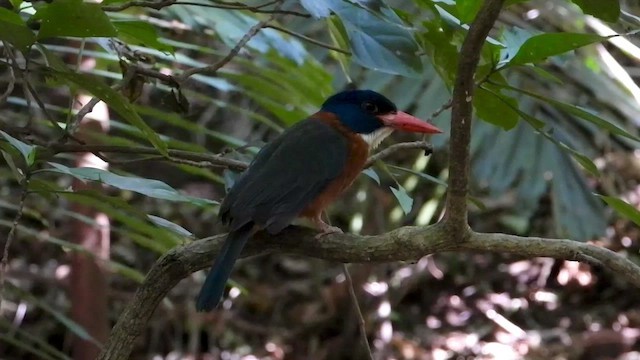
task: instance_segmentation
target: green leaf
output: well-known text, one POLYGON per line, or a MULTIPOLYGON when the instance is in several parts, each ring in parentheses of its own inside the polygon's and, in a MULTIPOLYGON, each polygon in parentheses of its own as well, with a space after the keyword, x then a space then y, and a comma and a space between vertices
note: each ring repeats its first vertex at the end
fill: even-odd
POLYGON ((420 58, 417 54, 420 50, 411 30, 402 24, 388 21, 388 17, 382 18, 349 2, 337 1, 332 1, 331 9, 336 13, 341 20, 347 33, 353 53, 356 62, 367 68, 392 74, 397 74, 407 76, 414 76, 422 70, 422 63, 420 58))
POLYGON ((594 194, 602 199, 610 206, 620 215, 630 220, 636 224, 636 225, 640 226, 640 211, 636 208, 630 204, 618 198, 614 197, 606 196, 598 194, 594 194))
MULTIPOLYGON (((25 178, 24 172, 16 165, 11 154, 11 153, 8 152, 3 150, 0 150, 0 152, 5 160, 11 171, 20 184, 25 178)), ((2 144, 0 144, 0 147, 2 147, 2 144)))
POLYGON ((20 15, 12 11, 0 7, 0 39, 8 42, 15 46, 23 52, 27 50, 29 46, 33 44, 36 40, 36 37, 32 30, 27 27, 27 26, 20 16, 20 15))
POLYGON ((300 4, 315 18, 324 18, 329 16, 331 9, 328 1, 322 0, 299 0, 300 4))
POLYGON ((446 182, 438 178, 437 178, 425 173, 416 171, 415 170, 403 167, 387 164, 387 166, 391 167, 391 168, 399 170, 404 171, 417 176, 423 179, 445 187, 445 189, 448 185, 446 182))
POLYGON ((122 176, 101 169, 91 168, 70 168, 61 164, 48 162, 54 168, 45 170, 60 173, 67 174, 84 181, 96 181, 124 190, 136 192, 151 197, 166 200, 180 202, 186 202, 201 206, 218 204, 215 201, 183 195, 173 188, 165 183, 157 180, 122 176))
POLYGON ((103 11, 100 4, 86 3, 81 0, 55 0, 39 9, 34 18, 39 19, 42 21, 40 30, 38 34, 38 39, 42 39, 61 36, 78 37, 82 38, 93 37, 113 37, 117 36, 116 30, 110 21, 108 17, 103 11))
POLYGON ((640 142, 640 138, 630 133, 605 119, 598 116, 591 110, 574 105, 565 103, 536 93, 502 84, 500 86, 510 90, 516 91, 549 104, 566 112, 590 122, 602 129, 609 131, 613 134, 631 139, 640 142))
POLYGON ((171 53, 175 52, 172 46, 165 44, 159 41, 157 31, 156 33, 156 28, 149 23, 141 21, 113 21, 112 23, 117 30, 119 38, 129 44, 138 45, 155 49, 164 52, 171 53))
POLYGON ((483 1, 479 0, 456 0, 456 7, 458 12, 459 18, 463 23, 470 24, 474 19, 476 15, 483 3, 483 1))
POLYGON ((428 56, 442 79, 448 86, 452 86, 456 76, 458 63, 459 53, 458 49, 455 44, 454 33, 450 31, 446 31, 441 22, 437 20, 433 20, 422 23, 426 30, 420 37, 425 48, 430 56, 428 56))
POLYGON ((495 125, 502 127, 505 130, 511 130, 517 123, 519 118, 519 114, 513 110, 519 108, 516 99, 500 93, 487 90, 486 88, 477 88, 473 98, 473 105, 476 110, 476 115, 483 120, 495 125))
POLYGON ((517 53, 508 63, 510 65, 520 65, 530 63, 534 63, 542 61, 549 57, 561 54, 593 43, 600 42, 608 38, 593 34, 577 33, 545 33, 533 36, 525 41, 520 48, 517 53))
POLYGON ((375 172, 375 170, 371 168, 367 168, 362 171, 362 173, 366 175, 376 182, 379 186, 381 184, 379 175, 375 172))
POLYGON ((585 14, 593 15, 593 16, 608 22, 614 22, 618 21, 620 14, 620 7, 619 0, 572 0, 572 2, 579 6, 585 14))
POLYGON ((12 137, 6 133, 0 129, 0 135, 6 139, 9 143, 21 153, 28 166, 32 166, 35 161, 35 153, 36 155, 35 147, 27 144, 19 140, 12 137))
POLYGON ((150 220, 156 225, 169 230, 183 237, 193 237, 193 234, 181 226, 161 217, 156 216, 152 215, 147 215, 150 220))
POLYGON ((138 129, 144 134, 149 142, 164 155, 167 155, 167 144, 161 139, 157 133, 150 128, 138 114, 130 102, 120 93, 112 89, 105 83, 97 78, 84 74, 75 73, 64 69, 51 70, 51 74, 59 79, 66 80, 82 88, 103 101, 116 111, 121 116, 138 129))
POLYGON ((413 204, 413 199, 409 196, 404 188, 398 184, 398 188, 390 187, 391 190, 398 201, 404 213, 407 214, 411 211, 413 204))
POLYGON ((11 5, 12 3, 13 9, 20 9, 23 2, 23 0, 10 0, 11 5))

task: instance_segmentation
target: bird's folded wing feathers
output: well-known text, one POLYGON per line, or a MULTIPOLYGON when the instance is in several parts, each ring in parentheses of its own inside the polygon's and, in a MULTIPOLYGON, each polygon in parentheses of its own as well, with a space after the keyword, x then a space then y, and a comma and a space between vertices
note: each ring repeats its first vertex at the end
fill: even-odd
POLYGON ((246 172, 242 175, 224 200, 220 212, 221 219, 229 224, 232 231, 250 222, 265 228, 271 232, 276 233, 286 226, 337 177, 341 174, 348 160, 349 150, 347 138, 326 122, 314 119, 308 119, 298 123, 263 148, 256 157, 246 172))

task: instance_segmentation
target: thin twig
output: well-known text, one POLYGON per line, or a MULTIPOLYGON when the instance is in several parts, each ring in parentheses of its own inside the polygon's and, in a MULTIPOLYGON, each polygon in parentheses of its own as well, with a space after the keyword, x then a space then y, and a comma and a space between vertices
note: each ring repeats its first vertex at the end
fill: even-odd
MULTIPOLYGON (((13 91, 15 86, 16 78, 13 66, 8 66, 9 72, 9 82, 4 92, 0 97, 0 107, 4 104, 9 96, 13 91)), ((7 53, 7 57, 11 57, 9 55, 10 50, 10 46, 7 41, 3 41, 2 43, 6 53, 7 53)), ((13 63, 13 59, 10 61, 13 63)))
MULTIPOLYGON (((174 5, 179 5, 196 6, 214 8, 224 9, 231 10, 244 10, 256 13, 278 14, 285 15, 292 15, 306 18, 310 18, 311 15, 294 11, 284 10, 278 10, 274 9, 266 10, 261 8, 268 5, 253 6, 245 5, 218 4, 218 5, 195 2, 185 1, 176 1, 174 5)), ((270 4, 275 3, 275 1, 270 3, 270 4)))
POLYGON ((15 216, 10 230, 7 236, 3 251, 2 258, 0 261, 0 310, 2 307, 2 302, 4 298, 4 288, 6 273, 8 272, 9 262, 9 249, 16 236, 18 226, 22 218, 26 199, 28 195, 29 174, 26 174, 22 184, 22 189, 16 215, 15 216))
POLYGON ((121 11, 127 9, 131 7, 145 7, 154 9, 159 10, 170 5, 174 4, 177 0, 165 0, 161 1, 133 1, 125 3, 118 5, 110 5, 102 6, 102 11, 110 11, 114 12, 121 11))
POLYGON ((373 356, 366 332, 366 323, 359 305, 358 299, 355 290, 353 282, 349 271, 347 265, 343 263, 342 265, 347 284, 349 291, 350 296, 359 321, 359 330, 361 339, 366 350, 368 355, 369 359, 373 360, 373 356))
MULTIPOLYGON (((50 144, 47 149, 55 154, 60 153, 90 152, 95 154, 104 153, 113 153, 162 156, 162 155, 156 148, 137 146, 123 146, 101 145, 71 144, 50 144)), ((227 158, 217 155, 192 152, 172 149, 168 151, 169 159, 181 163, 186 163, 186 161, 190 161, 189 165, 201 167, 221 167, 242 171, 247 168, 248 164, 244 162, 227 158)))
POLYGON ((269 24, 264 26, 266 28, 270 28, 287 34, 291 36, 321 47, 338 52, 349 55, 351 55, 351 52, 332 45, 314 39, 307 36, 276 25, 269 24))
POLYGON ((429 119, 430 120, 432 120, 438 116, 443 112, 446 110, 451 108, 452 106, 452 99, 449 99, 447 102, 442 105, 441 106, 441 107, 432 113, 429 119))
MULTIPOLYGON (((210 66, 189 69, 183 72, 179 78, 179 82, 183 82, 191 76, 197 74, 205 73, 210 75, 215 74, 218 70, 231 61, 252 38, 271 21, 275 19, 276 14, 273 14, 265 20, 260 21, 250 28, 240 40, 229 52, 225 57, 216 63, 210 66)), ((282 3, 280 1, 274 9, 279 9, 282 3)))
POLYGON ((66 133, 62 127, 58 123, 51 115, 46 108, 45 104, 39 97, 36 91, 32 86, 26 77, 23 77, 23 80, 29 92, 38 105, 38 106, 42 111, 47 119, 52 125, 54 129, 58 132, 62 134, 66 133))
POLYGON ((390 146, 382 150, 371 156, 365 164, 365 169, 371 166, 377 161, 383 159, 387 157, 393 153, 399 150, 415 149, 424 150, 426 156, 432 152, 432 145, 424 140, 423 141, 419 141, 398 143, 390 146))

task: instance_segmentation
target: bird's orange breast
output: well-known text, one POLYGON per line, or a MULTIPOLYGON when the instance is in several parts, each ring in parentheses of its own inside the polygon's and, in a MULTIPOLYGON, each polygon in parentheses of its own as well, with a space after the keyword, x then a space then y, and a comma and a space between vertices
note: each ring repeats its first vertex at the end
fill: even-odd
POLYGON ((339 196, 350 186, 363 169, 369 154, 369 145, 360 135, 348 130, 336 117, 323 115, 319 116, 317 120, 325 122, 337 129, 340 134, 348 139, 349 147, 346 164, 343 171, 336 179, 329 183, 326 189, 322 192, 302 211, 301 216, 312 218, 318 216, 339 196))

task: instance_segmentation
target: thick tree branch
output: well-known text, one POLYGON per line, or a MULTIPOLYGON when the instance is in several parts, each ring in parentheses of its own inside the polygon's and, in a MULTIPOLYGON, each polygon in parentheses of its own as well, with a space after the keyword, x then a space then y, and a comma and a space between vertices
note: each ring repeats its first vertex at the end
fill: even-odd
MULTIPOLYGON (((510 253, 525 257, 553 257, 559 259, 585 261, 601 263, 614 275, 623 278, 640 288, 640 267, 627 259, 611 251, 591 245, 570 240, 519 237, 505 234, 468 233, 468 240, 464 242, 451 242, 451 233, 447 225, 440 224, 428 227, 403 227, 382 235, 372 236, 360 236, 349 234, 335 234, 324 237, 321 242, 315 239, 316 232, 310 229, 298 227, 290 227, 277 236, 271 236, 260 232, 249 243, 242 256, 248 256, 275 251, 323 259, 342 263, 408 261, 413 261, 430 254, 448 251, 461 251, 510 253)), ((225 234, 196 241, 170 251, 156 262, 113 329, 105 351, 99 359, 104 360, 128 359, 137 337, 145 331, 147 322, 162 299, 178 282, 196 271, 209 267, 220 247, 225 234)))
POLYGON ((468 226, 467 213, 467 205, 469 166, 469 150, 471 126, 473 90, 475 86, 474 76, 480 58, 481 50, 489 33, 498 17, 504 0, 486 0, 484 4, 478 13, 466 36, 461 49, 452 99, 451 129, 449 169, 450 174, 447 198, 445 222, 455 231, 460 233, 453 235, 460 241, 464 241, 465 230, 468 226))

